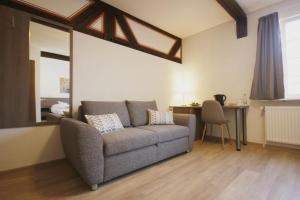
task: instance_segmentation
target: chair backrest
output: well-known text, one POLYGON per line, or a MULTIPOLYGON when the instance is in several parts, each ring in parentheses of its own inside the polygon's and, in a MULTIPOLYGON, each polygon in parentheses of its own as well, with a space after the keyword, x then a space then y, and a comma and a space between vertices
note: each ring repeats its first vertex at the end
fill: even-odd
POLYGON ((218 102, 214 100, 206 100, 208 101, 204 101, 202 107, 201 119, 206 123, 219 124, 223 123, 226 121, 222 107, 219 102, 218 102))

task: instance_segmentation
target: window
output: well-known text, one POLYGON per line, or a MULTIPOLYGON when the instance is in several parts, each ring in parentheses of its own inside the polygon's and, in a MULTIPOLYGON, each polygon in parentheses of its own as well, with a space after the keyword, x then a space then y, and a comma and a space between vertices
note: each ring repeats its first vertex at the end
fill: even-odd
POLYGON ((286 99, 300 99, 300 17, 284 20, 282 26, 283 55, 284 65, 285 92, 286 99))

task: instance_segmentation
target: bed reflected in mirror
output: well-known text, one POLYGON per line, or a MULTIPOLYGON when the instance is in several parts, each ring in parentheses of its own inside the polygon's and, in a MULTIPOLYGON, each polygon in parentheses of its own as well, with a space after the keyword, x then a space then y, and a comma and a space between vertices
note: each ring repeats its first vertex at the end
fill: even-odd
POLYGON ((30 55, 31 65, 34 65, 35 77, 35 91, 36 113, 36 122, 58 122, 63 117, 70 117, 70 73, 71 69, 70 62, 70 32, 58 29, 35 22, 30 21, 30 55))

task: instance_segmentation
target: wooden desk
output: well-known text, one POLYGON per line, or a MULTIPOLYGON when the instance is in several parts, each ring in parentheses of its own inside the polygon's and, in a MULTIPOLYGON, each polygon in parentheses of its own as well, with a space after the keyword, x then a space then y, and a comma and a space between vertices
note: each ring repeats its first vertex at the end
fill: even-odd
MULTIPOLYGON (((246 116, 247 110, 249 107, 248 105, 234 106, 230 106, 226 105, 222 107, 225 110, 231 110, 235 112, 235 118, 236 138, 236 150, 239 151, 241 150, 241 145, 240 138, 241 132, 240 128, 242 125, 242 129, 243 135, 242 133, 243 143, 245 145, 247 145, 247 123, 246 116)), ((199 127, 199 125, 201 122, 201 112, 202 106, 200 105, 198 106, 170 106, 169 109, 175 113, 184 113, 195 114, 196 116, 198 128, 197 126, 197 131, 198 133, 200 129, 203 129, 203 126, 199 127)), ((199 140, 199 137, 195 137, 198 138, 199 140)))

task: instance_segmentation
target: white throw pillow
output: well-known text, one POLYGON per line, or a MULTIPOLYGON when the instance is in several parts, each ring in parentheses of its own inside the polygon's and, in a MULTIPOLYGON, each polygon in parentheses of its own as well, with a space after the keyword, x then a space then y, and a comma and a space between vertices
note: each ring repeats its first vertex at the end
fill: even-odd
POLYGON ((169 111, 164 112, 162 111, 157 111, 149 109, 148 108, 149 116, 149 125, 163 125, 174 124, 173 117, 173 112, 169 111))
POLYGON ((123 129, 125 129, 124 128, 120 120, 120 119, 116 113, 112 113, 114 114, 96 115, 85 115, 85 116, 87 120, 88 124, 94 127, 98 130, 99 130, 101 134, 104 134, 117 131, 123 129))

